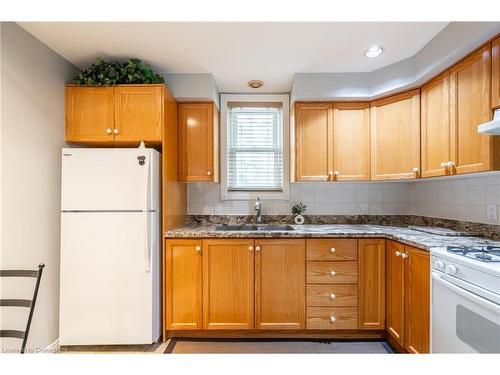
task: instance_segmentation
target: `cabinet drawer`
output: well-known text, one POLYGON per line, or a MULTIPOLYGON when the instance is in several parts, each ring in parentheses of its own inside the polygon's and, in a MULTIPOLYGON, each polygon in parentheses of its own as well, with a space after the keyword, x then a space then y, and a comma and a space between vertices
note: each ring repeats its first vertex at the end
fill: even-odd
POLYGON ((357 260, 357 240, 353 239, 310 239, 312 240, 307 240, 306 251, 307 260, 357 260))
POLYGON ((307 283, 357 283, 357 261, 342 261, 338 262, 332 261, 307 261, 307 283))
POLYGON ((357 307, 307 307, 307 329, 357 329, 357 307))
POLYGON ((307 284, 307 306, 317 307, 322 306, 357 306, 357 284, 307 284))

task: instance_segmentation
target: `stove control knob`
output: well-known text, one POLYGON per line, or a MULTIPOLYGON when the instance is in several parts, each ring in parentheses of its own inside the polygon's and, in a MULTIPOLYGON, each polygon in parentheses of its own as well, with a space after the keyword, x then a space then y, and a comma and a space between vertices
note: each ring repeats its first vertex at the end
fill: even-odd
POLYGON ((445 265, 443 261, 439 260, 435 262, 434 263, 434 268, 441 270, 443 270, 445 267, 445 265))
POLYGON ((449 265, 447 265, 445 269, 445 272, 451 275, 453 275, 457 274, 458 270, 458 269, 455 265, 451 264, 449 265))

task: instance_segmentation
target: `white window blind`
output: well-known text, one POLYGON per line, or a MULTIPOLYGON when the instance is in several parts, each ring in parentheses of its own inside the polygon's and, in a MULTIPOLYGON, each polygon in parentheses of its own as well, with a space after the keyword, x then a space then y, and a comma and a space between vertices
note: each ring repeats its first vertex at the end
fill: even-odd
POLYGON ((283 191, 283 118, 281 106, 265 105, 255 105, 243 106, 234 104, 228 106, 227 115, 228 130, 227 153, 227 183, 228 191, 283 191))

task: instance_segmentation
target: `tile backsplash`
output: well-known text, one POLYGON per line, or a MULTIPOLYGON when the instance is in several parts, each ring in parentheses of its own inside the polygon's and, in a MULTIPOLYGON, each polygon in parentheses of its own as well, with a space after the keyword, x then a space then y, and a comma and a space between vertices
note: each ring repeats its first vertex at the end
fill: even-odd
MULTIPOLYGON (((494 173, 410 181, 402 181, 343 183, 294 183, 290 185, 290 200, 263 201, 263 215, 283 215, 291 213, 291 207, 299 201, 307 205, 307 215, 416 215, 495 224, 500 224, 500 173, 494 173), (498 212, 496 220, 487 219, 487 206, 495 206, 498 212)), ((188 214, 195 215, 254 215, 254 201, 221 201, 220 184, 194 183, 188 185, 188 214)))

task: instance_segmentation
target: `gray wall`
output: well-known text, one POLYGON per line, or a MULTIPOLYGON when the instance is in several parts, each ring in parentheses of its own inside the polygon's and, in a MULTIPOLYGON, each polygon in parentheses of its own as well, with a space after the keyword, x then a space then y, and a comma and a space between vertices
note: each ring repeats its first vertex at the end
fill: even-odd
MULTIPOLYGON (((60 151, 64 144, 64 84, 70 80, 77 71, 75 67, 14 23, 1 23, 1 149, 1 240, 0 265, 2 269, 24 268, 35 269, 40 262, 46 264, 28 343, 29 348, 43 348, 54 342, 58 337, 59 297, 60 186, 60 151)), ((3 280, 0 291, 3 298, 31 298, 33 290, 33 281, 13 280, 3 280)), ((1 329, 11 328, 24 330, 28 309, 14 308, 2 308, 1 329)), ((1 343, 2 348, 16 347, 20 345, 20 340, 4 339, 1 343)))

